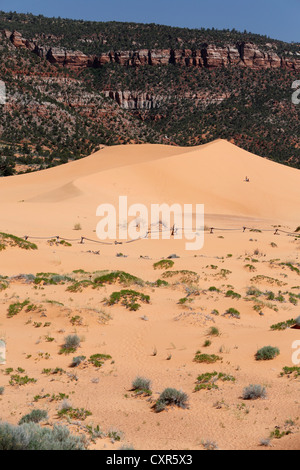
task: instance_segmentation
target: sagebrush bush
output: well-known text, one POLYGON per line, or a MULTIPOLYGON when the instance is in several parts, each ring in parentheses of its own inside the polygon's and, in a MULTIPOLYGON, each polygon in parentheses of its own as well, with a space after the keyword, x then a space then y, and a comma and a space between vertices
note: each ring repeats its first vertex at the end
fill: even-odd
POLYGON ((257 385, 248 385, 250 386, 244 388, 243 393, 243 399, 246 400, 253 400, 266 397, 266 391, 265 387, 255 384, 257 385))
POLYGON ((60 451, 67 450, 85 450, 87 444, 84 438, 72 435, 66 427, 56 426, 52 429, 47 427, 41 428, 38 424, 32 423, 27 423, 20 426, 15 426, 1 421, 0 426, 0 450, 39 450, 43 451, 48 450, 56 450, 60 451))
POLYGON ((40 422, 48 419, 48 415, 47 411, 38 409, 34 409, 36 410, 32 410, 31 413, 27 414, 28 415, 23 416, 19 422, 19 425, 32 422, 33 423, 38 423, 40 422))
POLYGON ((77 336, 79 335, 69 335, 65 338, 64 342, 65 341, 62 347, 61 352, 69 353, 74 352, 75 352, 80 345, 80 338, 77 336))
POLYGON ((280 354, 280 352, 278 348, 270 346, 265 346, 257 351, 255 355, 255 357, 257 361, 264 360, 271 360, 273 359, 280 354))

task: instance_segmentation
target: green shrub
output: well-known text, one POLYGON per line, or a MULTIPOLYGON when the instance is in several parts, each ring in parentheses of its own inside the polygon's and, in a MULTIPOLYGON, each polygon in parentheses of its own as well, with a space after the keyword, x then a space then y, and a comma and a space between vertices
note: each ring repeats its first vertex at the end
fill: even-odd
POLYGON ((289 375, 287 376, 293 375, 294 378, 296 378, 300 377, 300 367, 294 366, 292 367, 285 367, 283 368, 283 372, 280 373, 281 377, 285 375, 289 375))
POLYGON ((38 409, 34 409, 36 410, 32 410, 31 413, 27 414, 28 415, 23 416, 19 422, 19 425, 32 422, 33 423, 38 423, 42 421, 44 421, 48 419, 48 415, 47 411, 38 409))
POLYGON ((76 356, 78 357, 74 357, 72 362, 71 367, 78 367, 81 363, 85 361, 86 357, 87 356, 76 356))
POLYGON ((97 286, 102 286, 105 284, 112 284, 118 282, 124 285, 128 285, 134 283, 139 285, 143 285, 145 283, 139 278, 123 271, 116 271, 94 278, 94 285, 97 286))
POLYGON ((69 354, 76 351, 77 349, 80 345, 80 337, 79 339, 78 335, 68 335, 65 339, 65 341, 60 351, 60 354, 69 354))
POLYGON ((258 361, 265 360, 271 360, 273 359, 280 354, 280 352, 278 348, 270 346, 265 346, 257 351, 255 355, 256 360, 258 361))
POLYGON ((29 306, 30 305, 30 301, 28 300, 26 300, 22 302, 17 302, 13 304, 9 305, 8 312, 7 316, 10 318, 16 315, 21 312, 24 308, 29 306))
POLYGON ((201 351, 197 351, 196 356, 195 354, 194 362, 200 363, 204 363, 211 364, 216 362, 220 360, 222 360, 222 358, 216 355, 212 354, 211 355, 207 354, 202 354, 201 351))
POLYGON ((211 327, 208 334, 212 336, 219 336, 220 334, 219 329, 215 327, 211 327))
POLYGON ((225 315, 229 315, 230 317, 237 318, 239 319, 240 317, 240 312, 234 308, 229 308, 225 313, 225 315))
POLYGON ((225 295, 227 297, 229 297, 239 299, 241 298, 241 295, 237 293, 232 290, 228 290, 225 295))
POLYGON ((174 265, 174 261, 167 259, 163 259, 165 260, 161 260, 153 264, 154 269, 169 269, 173 267, 174 265))
POLYGON ((70 406, 62 406, 61 410, 58 411, 58 415, 59 417, 63 417, 70 418, 70 419, 83 421, 88 417, 92 415, 93 414, 89 411, 84 409, 85 408, 78 409, 80 408, 73 408, 70 406))
POLYGON ((22 249, 29 250, 36 250, 38 249, 37 245, 34 244, 28 241, 15 236, 10 234, 0 232, 0 241, 2 249, 4 249, 8 246, 14 247, 18 247, 22 249))
POLYGON ((168 406, 174 405, 184 409, 188 407, 188 402, 187 404, 188 396, 184 392, 176 390, 177 389, 171 388, 166 388, 160 395, 154 406, 154 408, 156 412, 160 412, 162 411, 168 406))
POLYGON ((86 441, 79 437, 71 435, 69 430, 66 427, 56 426, 53 429, 44 427, 42 428, 38 425, 34 423, 27 423, 20 426, 15 426, 1 421, 0 426, 0 450, 39 450, 43 451, 50 450, 57 450, 61 451, 66 450, 85 450, 86 446, 86 441))

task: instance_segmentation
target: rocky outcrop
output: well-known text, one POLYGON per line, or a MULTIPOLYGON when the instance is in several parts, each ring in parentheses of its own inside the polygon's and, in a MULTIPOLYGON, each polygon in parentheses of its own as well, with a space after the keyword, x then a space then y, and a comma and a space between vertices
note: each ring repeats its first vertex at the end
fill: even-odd
POLYGON ((248 67, 254 69, 284 68, 294 70, 300 70, 300 56, 280 57, 273 48, 271 44, 266 45, 266 50, 262 50, 255 44, 248 42, 244 42, 232 45, 226 45, 222 47, 211 44, 204 44, 201 49, 196 50, 186 49, 159 49, 153 50, 143 49, 136 51, 112 51, 103 53, 98 56, 88 56, 80 51, 71 51, 59 48, 46 48, 23 38, 21 33, 15 31, 12 33, 6 30, 1 34, 10 40, 15 47, 20 48, 27 48, 42 58, 47 59, 50 63, 64 66, 76 69, 91 67, 97 68, 105 65, 109 63, 115 63, 121 66, 132 67, 136 67, 148 65, 155 66, 161 66, 171 64, 187 67, 202 67, 210 69, 232 66, 248 67))
POLYGON ((91 67, 93 64, 93 58, 86 55, 80 51, 69 51, 58 48, 49 48, 48 52, 42 51, 43 56, 51 63, 74 68, 82 68, 91 67))

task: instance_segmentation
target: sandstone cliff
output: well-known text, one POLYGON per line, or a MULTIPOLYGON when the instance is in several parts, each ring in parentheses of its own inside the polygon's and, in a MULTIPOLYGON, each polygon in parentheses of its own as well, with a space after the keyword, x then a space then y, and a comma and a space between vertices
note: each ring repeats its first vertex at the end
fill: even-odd
POLYGON ((163 49, 153 50, 143 49, 135 51, 111 51, 103 53, 98 56, 89 56, 80 51, 73 51, 57 48, 49 48, 39 45, 33 41, 29 41, 21 36, 23 35, 17 31, 11 32, 6 30, 2 32, 3 36, 9 39, 16 48, 26 48, 53 64, 56 64, 76 69, 91 67, 97 68, 110 63, 115 63, 122 66, 133 67, 148 65, 152 66, 173 64, 188 67, 202 67, 210 69, 232 66, 247 67, 254 69, 282 68, 294 70, 300 70, 300 57, 281 57, 270 47, 263 51, 259 47, 252 43, 246 42, 235 44, 231 44, 221 47, 211 44, 204 44, 202 48, 197 50, 185 49, 163 49))

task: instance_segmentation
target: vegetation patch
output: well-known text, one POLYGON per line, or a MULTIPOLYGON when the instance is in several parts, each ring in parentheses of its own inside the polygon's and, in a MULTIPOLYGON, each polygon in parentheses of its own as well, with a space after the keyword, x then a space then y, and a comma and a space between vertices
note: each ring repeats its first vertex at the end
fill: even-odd
POLYGON ((255 355, 256 360, 258 361, 267 360, 271 360, 278 356, 280 353, 279 349, 275 347, 269 346, 265 346, 257 351, 255 355))
POLYGON ((22 417, 20 421, 19 420, 19 425, 21 425, 25 423, 38 423, 42 421, 44 421, 48 419, 48 415, 47 411, 38 409, 34 409, 36 410, 33 410, 28 414, 22 417))
POLYGON ((94 279, 94 287, 99 287, 104 285, 105 284, 113 284, 117 282, 125 286, 127 286, 131 284, 144 285, 144 284, 143 280, 126 272, 122 271, 115 271, 110 273, 99 276, 94 279))
POLYGON ((169 269, 173 267, 175 262, 169 259, 163 259, 165 260, 161 260, 153 264, 154 269, 169 269))
POLYGON ((148 396, 152 395, 151 386, 151 381, 148 379, 143 377, 137 376, 132 383, 132 391, 137 395, 144 395, 148 396))
POLYGON ((203 390, 208 390, 217 389, 219 388, 217 384, 216 383, 217 381, 228 382, 235 382, 235 378, 233 376, 222 373, 214 372, 210 373, 206 373, 199 376, 198 376, 195 389, 194 390, 195 392, 203 390))
POLYGON ((160 412, 164 410, 169 406, 177 406, 184 409, 188 407, 188 396, 184 392, 176 390, 177 389, 171 388, 166 388, 160 395, 158 399, 154 405, 154 409, 156 412, 160 412))
POLYGON ((11 318, 19 313, 26 307, 26 310, 24 311, 29 312, 34 310, 38 307, 33 304, 31 304, 29 300, 26 300, 22 302, 17 302, 9 305, 8 310, 7 316, 10 318, 11 318))
POLYGON ((184 284, 188 284, 197 283, 199 280, 200 276, 195 272, 187 270, 180 270, 178 271, 167 271, 162 274, 162 277, 165 279, 174 278, 178 278, 178 281, 184 284))
POLYGON ((83 421, 88 417, 92 415, 93 414, 89 411, 82 408, 76 408, 68 407, 64 408, 64 406, 62 409, 58 411, 58 416, 62 418, 67 418, 75 420, 83 421))
POLYGON ((291 367, 286 366, 286 367, 283 368, 283 370, 280 375, 281 377, 286 376, 290 377, 291 375, 293 378, 297 378, 300 377, 300 367, 295 366, 291 367))
POLYGON ((80 338, 76 335, 68 335, 65 339, 65 341, 63 345, 60 350, 59 354, 67 354, 74 353, 80 345, 80 338))
POLYGON ((40 272, 42 273, 37 273, 34 282, 37 285, 41 284, 46 285, 53 285, 66 284, 64 283, 69 282, 73 281, 73 279, 67 276, 54 273, 46 273, 40 272))
POLYGON ((89 363, 90 363, 96 367, 99 368, 103 365, 105 361, 112 359, 113 358, 109 355, 101 354, 93 354, 89 359, 89 363))
POLYGON ((194 360, 194 362, 201 363, 211 364, 216 362, 222 360, 222 357, 218 356, 214 354, 202 354, 201 351, 197 351, 194 360))
POLYGON ((295 320, 293 319, 291 319, 286 321, 277 323, 278 324, 271 325, 271 330, 285 330, 291 327, 291 326, 295 325, 295 320))
POLYGON ((260 385, 253 385, 253 384, 246 387, 244 388, 242 398, 245 400, 255 400, 261 398, 266 398, 266 388, 260 385))
POLYGON ((42 451, 57 450, 85 450, 87 445, 85 440, 81 437, 71 435, 67 427, 56 426, 52 429, 47 427, 41 427, 37 424, 33 423, 26 423, 19 426, 14 426, 4 422, 0 422, 0 450, 38 450, 42 451))

